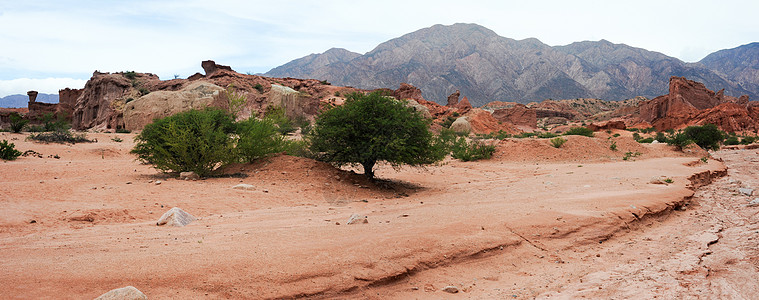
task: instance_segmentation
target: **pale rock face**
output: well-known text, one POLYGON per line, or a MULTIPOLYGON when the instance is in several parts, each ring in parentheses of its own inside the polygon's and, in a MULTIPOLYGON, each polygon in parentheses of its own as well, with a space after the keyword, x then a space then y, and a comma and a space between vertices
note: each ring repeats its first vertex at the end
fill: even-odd
POLYGON ((470 132, 472 131, 472 127, 470 123, 466 117, 459 117, 451 124, 450 129, 455 131, 458 132, 470 132))
POLYGON ((197 81, 178 91, 158 91, 150 93, 126 104, 124 111, 124 121, 126 130, 141 130, 146 125, 151 123, 156 118, 161 118, 193 109, 202 109, 207 107, 225 91, 225 89, 214 84, 203 81, 197 81))
POLYGON ((423 117, 427 119, 431 119, 432 115, 427 107, 418 103, 417 101, 413 100, 408 100, 406 106, 413 108, 416 111, 420 112, 423 117))
POLYGON ((126 287, 120 288, 112 290, 96 298, 95 300, 147 300, 147 296, 136 288, 132 286, 128 286, 126 287))

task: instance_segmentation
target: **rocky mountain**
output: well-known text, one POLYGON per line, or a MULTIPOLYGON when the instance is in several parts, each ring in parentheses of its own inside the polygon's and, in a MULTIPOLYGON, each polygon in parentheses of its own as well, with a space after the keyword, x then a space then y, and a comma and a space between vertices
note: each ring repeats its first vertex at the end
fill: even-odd
MULTIPOLYGON (((16 94, 14 95, 10 95, 0 98, 0 107, 5 108, 18 108, 27 107, 29 99, 29 95, 16 94)), ((50 103, 58 103, 58 95, 52 94, 38 93, 36 100, 37 102, 50 103)))
MULTIPOLYGON (((705 57, 699 63, 712 70, 721 76, 736 82, 749 91, 754 95, 759 94, 759 41, 731 49, 720 50, 705 57)), ((752 97, 755 101, 757 98, 752 97)))
POLYGON ((424 98, 443 104, 451 93, 458 90, 476 107, 492 101, 511 101, 525 103, 547 99, 597 98, 609 100, 622 100, 640 96, 651 98, 666 93, 668 88, 666 83, 671 76, 686 76, 705 83, 707 87, 714 89, 726 88, 726 95, 748 94, 754 99, 759 93, 751 92, 729 77, 720 75, 703 64, 688 64, 663 54, 621 44, 614 44, 604 40, 596 42, 579 42, 564 46, 551 47, 535 39, 516 40, 500 36, 487 28, 474 24, 456 24, 448 26, 437 25, 410 33, 383 43, 364 55, 340 55, 333 49, 322 54, 313 54, 269 71, 265 76, 309 78, 326 80, 335 84, 367 89, 395 87, 405 82, 421 88, 424 98))

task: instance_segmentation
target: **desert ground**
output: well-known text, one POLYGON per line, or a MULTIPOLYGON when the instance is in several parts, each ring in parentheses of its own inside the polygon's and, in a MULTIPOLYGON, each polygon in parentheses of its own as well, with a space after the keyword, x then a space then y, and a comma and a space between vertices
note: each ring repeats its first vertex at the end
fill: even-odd
POLYGON ((372 182, 348 168, 340 170, 310 159, 280 155, 251 164, 229 166, 227 176, 184 181, 140 163, 130 154, 135 134, 89 133, 98 142, 69 145, 26 142, 26 134, 0 133, 0 139, 10 140, 21 151, 34 150, 37 154, 0 162, 0 288, 5 299, 92 299, 114 288, 132 285, 152 299, 239 298, 500 299, 631 298, 754 298, 759 292, 759 207, 746 206, 754 198, 740 193, 739 189, 759 186, 757 149, 721 150, 710 154, 696 148, 678 152, 663 144, 641 145, 631 139, 628 131, 618 131, 620 138, 600 131, 595 138, 571 136, 562 148, 552 148, 547 139, 502 140, 493 159, 475 162, 446 161, 430 167, 394 169, 383 164, 375 173, 381 180, 372 182), (159 217, 172 207, 179 207, 199 219, 184 227, 155 226, 159 217), (352 214, 366 216, 367 223, 346 225, 352 214), (231 188, 241 182, 255 186, 250 191, 231 188), (446 286, 456 286, 458 293, 442 291, 446 286), (622 160, 627 151, 641 155, 622 160), (613 138, 619 150, 608 149, 613 138))

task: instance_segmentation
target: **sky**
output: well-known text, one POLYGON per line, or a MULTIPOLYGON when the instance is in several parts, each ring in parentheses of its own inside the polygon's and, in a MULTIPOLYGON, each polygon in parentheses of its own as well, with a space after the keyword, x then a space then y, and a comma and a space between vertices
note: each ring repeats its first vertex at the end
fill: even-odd
POLYGON ((753 0, 675 0, 595 1, 591 0, 523 1, 434 1, 392 0, 374 1, 322 0, 318 1, 158 0, 87 0, 77 1, 55 0, 0 0, 0 97, 35 90, 45 93, 55 93, 65 87, 82 88, 94 71, 107 72, 133 71, 157 74, 161 79, 184 78, 201 71, 200 61, 211 59, 242 73, 262 73, 300 57, 337 47, 364 54, 380 43, 435 24, 474 23, 487 27, 502 36, 515 39, 536 38, 551 46, 564 45, 579 41, 603 39, 666 54, 688 62, 695 62, 712 52, 759 41, 759 28, 755 21, 759 8, 759 1, 753 0))

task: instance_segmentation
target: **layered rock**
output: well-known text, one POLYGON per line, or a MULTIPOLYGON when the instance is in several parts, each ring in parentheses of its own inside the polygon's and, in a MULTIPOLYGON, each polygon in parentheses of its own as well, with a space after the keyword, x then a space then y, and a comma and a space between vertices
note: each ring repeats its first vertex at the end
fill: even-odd
POLYGON ((639 106, 639 122, 648 122, 658 130, 678 129, 686 126, 710 123, 714 124, 726 131, 744 131, 757 129, 757 119, 753 118, 749 110, 748 96, 742 96, 738 98, 724 95, 724 91, 714 92, 708 89, 701 83, 689 80, 683 77, 671 77, 669 84, 669 94, 657 97, 649 101, 642 101, 639 106))
POLYGON ((536 110, 528 107, 522 104, 517 104, 512 107, 505 109, 498 109, 493 112, 493 117, 500 122, 506 123, 510 123, 517 126, 522 126, 530 128, 537 128, 537 117, 536 110))
POLYGON ((56 114, 62 116, 68 120, 71 121, 74 109, 78 98, 80 97, 84 90, 82 89, 74 89, 67 88, 59 90, 59 102, 56 110, 56 114))
POLYGON ((457 105, 459 101, 460 93, 460 91, 459 90, 455 90, 457 91, 448 96, 447 100, 447 104, 446 106, 452 107, 457 105))
POLYGON ((124 124, 122 110, 125 104, 130 101, 140 97, 142 93, 149 92, 145 87, 152 81, 159 81, 158 77, 152 74, 144 73, 101 73, 96 71, 91 78, 86 84, 74 107, 72 124, 75 129, 86 129, 96 127, 100 127, 103 129, 112 129, 123 128, 124 124), (143 89, 141 93, 139 88, 143 89))
POLYGON ((393 96, 397 99, 406 99, 421 100, 425 100, 422 96, 422 91, 418 88, 412 85, 405 83, 401 83, 399 88, 393 92, 393 96))

